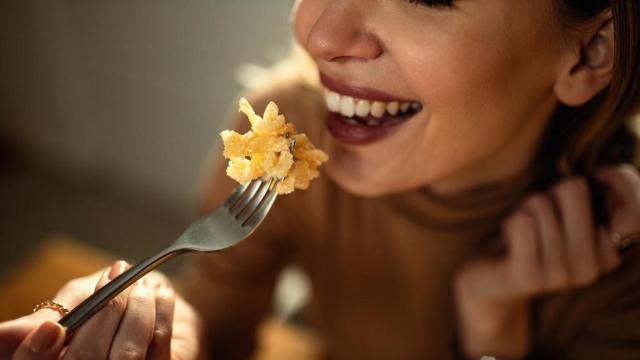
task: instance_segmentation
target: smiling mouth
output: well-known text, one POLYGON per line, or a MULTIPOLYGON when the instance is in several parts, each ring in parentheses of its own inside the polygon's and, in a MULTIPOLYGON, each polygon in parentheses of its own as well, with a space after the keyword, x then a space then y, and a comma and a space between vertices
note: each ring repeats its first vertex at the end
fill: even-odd
POLYGON ((421 108, 421 104, 414 101, 387 101, 373 101, 338 93, 325 88, 325 101, 328 111, 338 114, 345 118, 345 122, 352 125, 381 126, 391 126, 393 123, 404 120, 418 112, 421 108))
POLYGON ((337 139, 347 143, 358 145, 370 143, 386 137, 390 132, 422 110, 422 105, 419 101, 397 98, 377 90, 352 86, 340 83, 321 73, 320 77, 325 91, 325 103, 328 110, 327 119, 327 126, 329 130, 337 139))

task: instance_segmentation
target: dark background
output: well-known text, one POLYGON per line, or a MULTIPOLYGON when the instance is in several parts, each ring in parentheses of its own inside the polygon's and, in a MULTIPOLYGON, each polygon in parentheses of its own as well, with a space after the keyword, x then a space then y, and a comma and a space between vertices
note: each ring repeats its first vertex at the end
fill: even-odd
POLYGON ((200 172, 210 147, 219 140, 221 121, 231 108, 244 79, 249 81, 258 68, 242 64, 266 65, 287 54, 291 40, 289 20, 291 0, 203 0, 191 1, 7 0, 0 3, 0 275, 20 262, 44 239, 55 233, 64 234, 119 257, 138 259, 172 241, 193 218, 196 191, 200 172))

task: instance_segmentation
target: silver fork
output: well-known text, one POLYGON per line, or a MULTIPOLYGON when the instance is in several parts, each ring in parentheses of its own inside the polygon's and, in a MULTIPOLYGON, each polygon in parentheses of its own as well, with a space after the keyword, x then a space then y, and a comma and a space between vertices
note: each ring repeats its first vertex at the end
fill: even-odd
POLYGON ((169 260, 179 255, 189 252, 211 252, 223 250, 236 244, 251 234, 263 220, 271 208, 277 196, 276 187, 278 180, 255 180, 243 186, 238 186, 225 202, 213 212, 195 221, 174 243, 150 257, 136 264, 101 288, 64 316, 59 322, 66 330, 67 336, 73 333, 76 329, 104 306, 107 302, 147 273, 169 260))

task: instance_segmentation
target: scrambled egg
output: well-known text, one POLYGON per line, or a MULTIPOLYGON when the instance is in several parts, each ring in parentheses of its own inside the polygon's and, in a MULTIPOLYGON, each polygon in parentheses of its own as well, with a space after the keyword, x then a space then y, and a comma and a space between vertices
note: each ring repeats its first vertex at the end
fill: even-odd
POLYGON ((308 189, 311 180, 319 176, 318 167, 328 160, 328 156, 322 151, 315 148, 305 134, 297 134, 292 123, 286 123, 284 115, 280 114, 278 107, 274 102, 270 102, 266 108, 262 117, 257 115, 247 100, 243 97, 239 103, 239 110, 245 114, 251 124, 251 130, 243 135, 234 131, 226 130, 220 134, 223 140, 224 148, 223 156, 230 161, 226 170, 227 175, 242 184, 258 178, 268 179, 273 178, 281 180, 278 184, 276 190, 280 194, 287 194, 293 192, 295 188, 302 189, 308 189))

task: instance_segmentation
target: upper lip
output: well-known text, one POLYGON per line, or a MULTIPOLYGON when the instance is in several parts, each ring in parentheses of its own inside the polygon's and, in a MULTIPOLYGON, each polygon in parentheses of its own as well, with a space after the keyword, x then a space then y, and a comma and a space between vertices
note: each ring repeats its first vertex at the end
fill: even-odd
POLYGON ((411 102, 415 100, 400 98, 379 90, 342 83, 321 72, 320 73, 320 81, 326 88, 340 94, 350 96, 355 98, 373 101, 389 102, 393 101, 404 102, 411 102))

